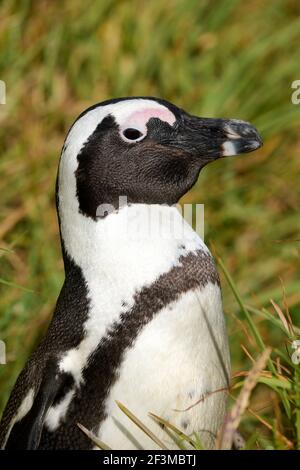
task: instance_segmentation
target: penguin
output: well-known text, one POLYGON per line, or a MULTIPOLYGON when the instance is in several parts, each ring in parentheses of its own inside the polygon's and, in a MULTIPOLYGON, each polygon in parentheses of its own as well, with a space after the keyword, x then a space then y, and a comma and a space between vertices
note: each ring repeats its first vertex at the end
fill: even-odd
POLYGON ((82 424, 113 449, 158 449, 157 445, 131 422, 117 406, 117 401, 121 402, 149 427, 169 450, 177 446, 162 427, 151 419, 149 411, 164 418, 187 434, 197 433, 205 448, 212 448, 225 415, 230 375, 230 357, 218 274, 211 254, 201 238, 183 218, 175 204, 195 184, 202 168, 216 159, 253 151, 262 145, 261 137, 255 127, 245 121, 196 117, 165 100, 152 97, 130 97, 105 101, 92 106, 80 115, 69 130, 62 149, 57 177, 56 196, 65 278, 48 331, 18 377, 3 414, 0 426, 0 441, 2 449, 93 449, 95 444, 79 430, 78 423, 82 424), (181 228, 174 232, 174 226, 181 228))

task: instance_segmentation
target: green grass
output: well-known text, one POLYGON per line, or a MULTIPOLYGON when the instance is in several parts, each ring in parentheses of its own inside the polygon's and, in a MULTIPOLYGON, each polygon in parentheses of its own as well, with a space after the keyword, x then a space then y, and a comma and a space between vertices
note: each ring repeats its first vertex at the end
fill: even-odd
MULTIPOLYGON (((300 107, 291 104, 291 83, 299 78, 300 6, 298 0, 253 0, 246 2, 239 0, 100 1, 42 2, 5 0, 0 4, 0 77, 7 85, 7 105, 0 105, 0 259, 0 338, 7 342, 8 364, 0 367, 0 413, 19 371, 46 328, 63 279, 54 198, 55 178, 58 158, 66 131, 76 116, 87 106, 110 97, 133 95, 156 95, 167 99, 198 115, 239 118, 252 121, 263 135, 265 146, 253 154, 216 162, 203 171, 197 184, 183 202, 205 202, 206 242, 220 258, 225 310, 229 330, 234 376, 250 369, 251 363, 241 344, 256 358, 265 346, 272 346, 272 360, 251 397, 250 410, 244 414, 240 428, 250 448, 297 448, 300 444, 300 425, 299 368, 291 363, 291 333, 287 333, 269 299, 274 300, 283 311, 288 307, 293 323, 299 326, 300 290, 299 267, 300 249, 299 218, 300 195, 299 174, 299 148, 300 107), (287 371, 278 372, 278 358, 287 371)), ((243 375, 232 382, 243 382, 243 375)), ((231 392, 236 397, 238 387, 231 392)))

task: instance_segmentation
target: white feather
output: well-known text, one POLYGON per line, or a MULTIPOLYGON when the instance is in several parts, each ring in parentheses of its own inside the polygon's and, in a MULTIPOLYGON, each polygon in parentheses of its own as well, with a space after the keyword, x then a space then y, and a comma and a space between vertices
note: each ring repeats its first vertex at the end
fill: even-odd
POLYGON ((73 389, 66 393, 66 394, 62 400, 55 406, 53 406, 49 409, 45 419, 45 424, 49 431, 53 431, 58 428, 68 409, 68 407, 75 393, 75 389, 74 391, 73 389))
POLYGON ((34 396, 34 388, 30 389, 26 395, 23 399, 21 404, 18 409, 15 415, 12 419, 9 426, 5 439, 2 446, 2 449, 4 449, 7 441, 9 437, 11 431, 15 423, 19 422, 29 411, 31 408, 33 404, 34 396))

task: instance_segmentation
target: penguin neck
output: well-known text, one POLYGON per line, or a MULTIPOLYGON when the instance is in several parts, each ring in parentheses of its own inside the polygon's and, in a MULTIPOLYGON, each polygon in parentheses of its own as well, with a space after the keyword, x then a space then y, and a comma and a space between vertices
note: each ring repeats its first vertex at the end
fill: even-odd
POLYGON ((101 219, 95 220, 69 208, 61 205, 59 209, 59 216, 63 251, 65 263, 66 277, 68 277, 70 263, 66 262, 69 258, 82 270, 84 277, 87 272, 92 273, 100 282, 104 275, 114 280, 127 273, 132 269, 139 270, 151 270, 149 265, 161 264, 165 258, 170 256, 170 251, 174 251, 174 259, 177 255, 178 247, 183 246, 188 250, 188 246, 192 243, 196 236, 190 225, 185 222, 177 208, 172 206, 137 204, 133 204, 123 207, 101 219))
POLYGON ((62 297, 65 312, 65 305, 75 299, 76 309, 80 304, 87 305, 88 312, 85 327, 90 333, 87 337, 88 346, 87 350, 91 351, 99 342, 99 338, 103 337, 109 325, 116 321, 120 321, 120 315, 134 307, 136 295, 146 287, 151 286, 176 266, 181 266, 183 258, 192 253, 207 250, 203 242, 184 220, 176 207, 168 206, 137 204, 126 206, 102 219, 94 220, 78 212, 73 212, 60 198, 59 205, 60 228, 65 261, 66 277, 62 297), (153 227, 148 229, 149 217, 153 227), (181 231, 183 225, 185 230, 181 231))
POLYGON ((182 250, 193 251, 195 246, 203 245, 203 249, 207 248, 184 219, 176 207, 156 204, 124 204, 120 209, 110 213, 104 218, 94 219, 81 213, 77 195, 75 174, 77 167, 77 162, 72 158, 72 150, 68 147, 63 159, 61 159, 57 182, 57 205, 67 281, 71 282, 73 269, 68 267, 76 265, 81 271, 83 276, 87 283, 94 282, 103 287, 109 278, 114 285, 118 284, 122 290, 125 276, 129 283, 137 285, 153 281, 159 273, 164 272, 170 268, 182 254, 182 250))

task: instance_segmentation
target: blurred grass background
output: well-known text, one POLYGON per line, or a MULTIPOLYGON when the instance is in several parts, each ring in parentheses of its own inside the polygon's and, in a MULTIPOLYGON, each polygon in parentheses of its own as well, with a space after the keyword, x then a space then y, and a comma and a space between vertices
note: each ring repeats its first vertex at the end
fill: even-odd
MULTIPOLYGON (((1 196, 0 219, 0 338, 6 342, 8 364, 0 367, 0 413, 20 369, 46 328, 63 280, 63 271, 55 210, 54 189, 59 154, 67 130, 78 114, 91 104, 112 97, 135 95, 151 95, 165 98, 193 113, 204 116, 238 118, 251 121, 263 135, 265 145, 260 151, 238 158, 219 161, 204 169, 197 184, 183 202, 205 202, 206 241, 221 257, 231 275, 244 302, 257 308, 270 307, 270 299, 288 306, 295 325, 299 322, 300 292, 299 266, 300 144, 300 107, 291 103, 291 83, 300 77, 300 3, 296 0, 241 0, 89 1, 5 0, 0 3, 0 79, 7 83, 7 104, 0 106, 0 187, 1 196)), ((223 278, 224 305, 229 329, 234 373, 248 369, 250 362, 240 344, 255 352, 255 348, 231 291, 223 278)), ((252 409, 271 420, 276 419, 273 391, 260 386, 252 398, 252 409)), ((280 330, 256 316, 255 321, 266 343, 274 347, 285 347, 280 330)), ((261 427, 261 436, 273 442, 269 431, 250 414, 243 420, 242 431, 249 437, 261 427)))

